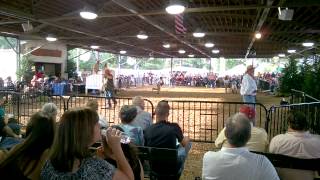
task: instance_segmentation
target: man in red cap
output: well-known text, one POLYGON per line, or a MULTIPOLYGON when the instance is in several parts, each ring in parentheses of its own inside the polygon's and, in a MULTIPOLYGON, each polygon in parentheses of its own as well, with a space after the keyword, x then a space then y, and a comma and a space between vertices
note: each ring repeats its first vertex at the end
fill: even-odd
POLYGON ((243 98, 243 102, 254 103, 256 103, 256 97, 257 87, 256 82, 254 78, 254 67, 251 65, 250 64, 247 68, 245 75, 243 77, 240 90, 240 94, 241 94, 243 98))
MULTIPOLYGON (((239 112, 245 115, 250 120, 251 128, 251 137, 245 146, 251 151, 266 152, 266 151, 268 147, 268 137, 266 132, 265 129, 257 127, 254 126, 255 122, 255 110, 252 106, 244 105, 240 107, 239 112)), ((228 143, 227 140, 225 136, 225 127, 219 134, 216 140, 215 141, 215 147, 220 148, 228 143)))

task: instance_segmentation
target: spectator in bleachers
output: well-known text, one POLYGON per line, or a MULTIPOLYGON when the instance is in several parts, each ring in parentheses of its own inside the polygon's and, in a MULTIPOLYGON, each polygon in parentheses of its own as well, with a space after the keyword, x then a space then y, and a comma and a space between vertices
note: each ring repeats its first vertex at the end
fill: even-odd
POLYGON ((51 180, 58 179, 98 179, 109 180, 114 179, 133 180, 134 176, 131 168, 124 155, 120 145, 120 131, 115 129, 109 128, 107 131, 107 140, 114 153, 118 169, 115 169, 114 166, 103 160, 95 157, 91 154, 89 147, 101 139, 99 120, 98 114, 94 111, 88 108, 79 108, 66 111, 62 116, 60 122, 57 133, 55 137, 53 145, 51 149, 51 156, 44 166, 41 172, 41 179, 51 180))
POLYGON ((51 118, 55 121, 56 121, 56 117, 58 113, 58 109, 56 105, 53 103, 47 103, 43 105, 41 109, 41 112, 49 118, 51 118))
POLYGON ((132 141, 135 145, 142 146, 144 145, 144 141, 143 130, 141 127, 133 125, 132 123, 134 119, 137 115, 137 109, 135 106, 131 105, 125 105, 121 107, 119 114, 120 119, 122 124, 119 126, 124 130, 125 134, 126 134, 131 137, 132 141))
POLYGON ((19 134, 17 134, 12 130, 10 126, 8 126, 8 120, 5 116, 4 102, 5 101, 4 99, 0 99, 0 148, 7 149, 9 149, 18 144, 23 140, 19 138, 19 134))
MULTIPOLYGON (((143 168, 138 156, 138 151, 136 147, 132 143, 128 142, 129 143, 121 142, 121 147, 123 151, 125 156, 129 163, 132 169, 134 174, 135 180, 143 180, 144 178, 144 173, 143 168)), ((104 159, 116 167, 117 167, 116 160, 114 154, 114 153, 110 147, 104 135, 102 135, 102 141, 103 147, 98 148, 97 154, 100 158, 104 159)), ((111 126, 123 132, 125 131, 119 126, 111 126)))
MULTIPOLYGON (((249 119, 251 127, 251 137, 247 143, 246 142, 246 147, 251 151, 266 152, 268 147, 268 137, 267 133, 264 128, 255 127, 255 110, 252 106, 243 105, 242 107, 241 105, 239 112, 245 115, 249 119)), ((224 129, 222 129, 217 138, 215 141, 215 146, 218 148, 228 146, 228 142, 226 137, 225 134, 225 127, 224 129)))
MULTIPOLYGON (((97 100, 93 99, 92 99, 88 100, 88 101, 86 105, 87 107, 97 112, 98 114, 98 112, 99 106, 97 100)), ((99 114, 97 115, 99 115, 99 123, 101 128, 106 129, 110 126, 109 125, 104 116, 103 116, 99 114)))
POLYGON ((14 116, 13 114, 8 114, 7 117, 8 121, 7 125, 12 129, 15 134, 20 135, 21 133, 21 126, 18 121, 14 116))
POLYGON ((144 134, 145 142, 145 146, 156 147, 161 148, 178 149, 178 155, 179 165, 178 170, 180 175, 182 172, 184 167, 184 163, 189 151, 191 148, 191 143, 188 137, 184 136, 182 131, 180 127, 177 123, 172 123, 168 121, 170 107, 167 101, 160 101, 157 106, 155 111, 156 115, 156 123, 151 126, 145 130, 145 136, 144 134))
MULTIPOLYGON (((294 157, 299 158, 307 159, 320 158, 320 136, 309 133, 308 128, 308 124, 307 119, 303 112, 295 111, 289 113, 288 119, 289 127, 287 133, 278 135, 273 138, 270 143, 269 149, 270 153, 281 154, 294 157)), ((296 180, 301 179, 308 180, 314 179, 314 172, 310 171, 300 170, 293 169, 277 168, 279 175, 281 179, 290 180, 296 180)))
POLYGON ((40 179, 40 172, 45 162, 48 158, 49 152, 49 148, 51 147, 54 137, 55 126, 55 122, 53 118, 49 118, 42 113, 43 112, 39 112, 32 115, 27 125, 26 132, 26 139, 21 143, 12 148, 4 159, 0 164, 0 169, 1 179, 31 179, 33 180, 40 179))
POLYGON ((2 77, 0 77, 0 89, 3 89, 4 87, 4 79, 3 81, 2 77))
POLYGON ((243 180, 280 180, 275 169, 269 160, 265 156, 252 153, 245 147, 246 144, 250 138, 251 125, 249 119, 245 115, 241 113, 237 113, 228 119, 226 124, 225 135, 227 137, 228 145, 217 152, 210 151, 205 153, 203 158, 202 177, 203 179, 228 180, 238 179, 243 180))
POLYGON ((131 124, 137 126, 141 127, 144 131, 147 127, 151 126, 152 122, 152 116, 149 112, 145 111, 144 110, 145 106, 144 99, 140 96, 136 96, 132 99, 132 103, 137 109, 137 116, 136 116, 131 124))
POLYGON ((15 86, 12 80, 11 76, 8 76, 6 79, 6 83, 8 91, 9 90, 14 90, 14 86, 15 86))

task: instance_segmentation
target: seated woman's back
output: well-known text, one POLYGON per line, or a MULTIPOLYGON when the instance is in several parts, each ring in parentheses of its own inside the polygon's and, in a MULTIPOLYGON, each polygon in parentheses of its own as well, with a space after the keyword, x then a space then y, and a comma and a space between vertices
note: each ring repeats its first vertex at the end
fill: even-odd
POLYGON ((119 114, 122 124, 120 126, 124 131, 124 133, 128 135, 132 140, 132 141, 135 145, 142 146, 144 145, 144 142, 143 131, 141 127, 135 126, 131 124, 136 116, 137 116, 137 109, 135 106, 131 105, 125 105, 121 107, 119 114))

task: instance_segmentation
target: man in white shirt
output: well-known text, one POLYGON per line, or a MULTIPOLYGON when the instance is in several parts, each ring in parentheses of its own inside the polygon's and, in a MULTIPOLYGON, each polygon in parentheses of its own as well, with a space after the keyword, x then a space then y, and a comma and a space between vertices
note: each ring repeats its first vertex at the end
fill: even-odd
POLYGON ((240 94, 241 94, 243 98, 243 102, 254 103, 256 102, 256 97, 257 87, 256 82, 254 78, 254 67, 251 65, 249 65, 245 74, 243 77, 240 90, 240 94))
POLYGON ((131 124, 137 126, 141 127, 144 130, 148 127, 152 125, 152 117, 150 113, 145 111, 144 110, 145 105, 144 103, 144 99, 140 96, 136 96, 132 99, 132 103, 137 109, 137 116, 136 116, 131 124))
POLYGON ((268 159, 265 156, 252 153, 245 147, 246 144, 250 138, 251 125, 248 119, 245 115, 241 113, 237 113, 231 117, 227 120, 225 133, 228 142, 228 146, 224 147, 218 152, 206 152, 203 158, 202 179, 207 180, 211 179, 220 180, 233 180, 237 179, 242 180, 280 180, 275 169, 268 159))
MULTIPOLYGON (((281 154, 294 157, 299 158, 307 159, 320 158, 320 136, 318 135, 310 134, 307 130, 308 124, 305 114, 298 111, 294 111, 289 114, 288 119, 289 127, 287 133, 278 135, 273 138, 270 143, 269 150, 270 153, 281 154)), ((300 170, 287 169, 283 168, 278 168, 279 176, 283 179, 293 180, 300 179, 308 180, 314 178, 314 172, 310 171, 300 170)))
MULTIPOLYGON (((256 127, 254 126, 255 122, 255 109, 250 106, 244 105, 240 107, 239 112, 242 113, 247 116, 250 122, 251 128, 251 137, 245 146, 251 151, 265 152, 267 151, 268 143, 269 143, 268 138, 267 132, 262 128, 256 127)), ((215 141, 215 147, 220 148, 227 145, 228 144, 227 139, 225 135, 225 129, 221 130, 216 140, 215 141)))

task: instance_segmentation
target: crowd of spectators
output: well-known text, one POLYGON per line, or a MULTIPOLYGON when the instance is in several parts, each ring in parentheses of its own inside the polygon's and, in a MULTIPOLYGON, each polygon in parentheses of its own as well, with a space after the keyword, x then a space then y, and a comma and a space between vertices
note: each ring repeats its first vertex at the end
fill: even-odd
MULTIPOLYGON (((178 159, 176 166, 160 167, 166 171, 174 171, 180 176, 184 169, 184 164, 192 145, 190 139, 184 135, 179 125, 168 121, 170 114, 170 106, 168 102, 163 100, 158 103, 155 110, 156 117, 154 123, 150 113, 144 111, 144 101, 141 95, 133 98, 132 105, 123 105, 118 113, 122 124, 110 127, 107 120, 103 116, 98 114, 99 105, 96 100, 91 100, 83 107, 67 110, 61 117, 59 123, 56 122, 57 116, 57 106, 53 103, 48 103, 43 106, 40 111, 31 116, 23 137, 20 129, 10 125, 9 118, 11 123, 19 126, 18 122, 14 121, 14 117, 5 114, 4 108, 0 108, 0 131, 1 135, 0 146, 0 170, 1 178, 26 179, 144 179, 144 167, 137 153, 137 147, 142 146, 177 149, 178 159), (98 142, 101 145, 92 152, 91 146, 98 142)), ((289 128, 287 134, 281 134, 274 137, 269 144, 268 136, 264 129, 255 127, 255 110, 253 106, 243 104, 237 113, 228 118, 224 128, 219 134, 215 142, 216 147, 220 149, 219 151, 209 151, 203 155, 202 179, 276 179, 311 179, 315 176, 313 171, 303 171, 275 168, 265 156, 256 154, 249 151, 267 152, 308 159, 313 158, 320 158, 320 137, 309 133, 306 118, 304 114, 293 109, 288 117, 289 128)))

